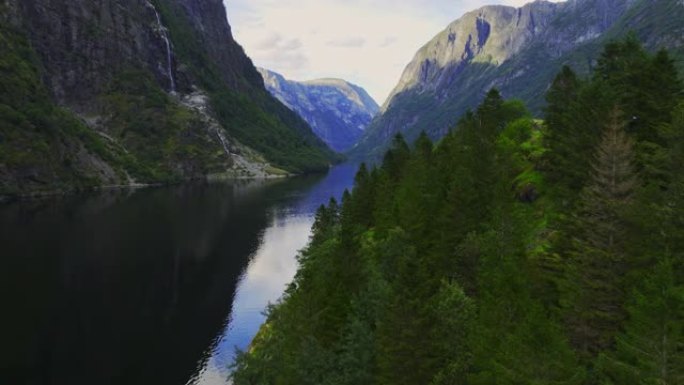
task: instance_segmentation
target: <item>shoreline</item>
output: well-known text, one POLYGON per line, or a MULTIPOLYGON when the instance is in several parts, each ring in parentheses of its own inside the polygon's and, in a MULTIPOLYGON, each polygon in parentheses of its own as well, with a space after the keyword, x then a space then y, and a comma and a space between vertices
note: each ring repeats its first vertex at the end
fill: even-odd
POLYGON ((244 181, 271 180, 285 179, 298 176, 298 174, 290 174, 278 175, 274 174, 254 176, 243 176, 219 174, 209 174, 202 178, 196 178, 184 179, 178 182, 160 183, 139 183, 108 185, 85 187, 78 188, 37 191, 18 194, 0 194, 0 204, 8 204, 18 202, 38 200, 46 198, 58 197, 88 193, 118 190, 134 190, 181 185, 196 182, 244 181))
POLYGON ((0 205, 18 202, 36 200, 53 197, 74 195, 84 193, 89 193, 100 192, 110 190, 124 190, 128 189, 132 190, 179 185, 195 182, 205 182, 209 183, 227 181, 273 181, 314 174, 325 174, 336 164, 330 164, 327 169, 301 173, 299 174, 286 172, 280 173, 269 173, 263 172, 258 174, 246 175, 239 175, 235 172, 214 173, 198 178, 188 178, 173 182, 119 184, 94 186, 29 192, 17 194, 4 194, 0 193, 0 205))

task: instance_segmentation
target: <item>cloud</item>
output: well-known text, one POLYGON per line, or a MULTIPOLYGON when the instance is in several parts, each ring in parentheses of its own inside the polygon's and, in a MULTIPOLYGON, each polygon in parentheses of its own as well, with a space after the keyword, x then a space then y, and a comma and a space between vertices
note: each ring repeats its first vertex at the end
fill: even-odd
POLYGON ((362 86, 381 104, 398 81, 404 68, 414 56, 417 50, 454 20, 466 12, 488 4, 522 5, 526 0, 283 0, 224 0, 236 40, 243 46, 256 65, 273 70, 295 80, 306 80, 324 77, 342 78, 362 86))
POLYGON ((280 44, 283 40, 283 38, 280 34, 274 33, 255 44, 253 47, 258 50, 270 50, 277 49, 280 44))
POLYGON ((287 39, 277 32, 272 32, 256 40, 251 46, 253 59, 258 60, 257 65, 270 69, 276 68, 285 73, 289 73, 292 71, 302 71, 309 67, 309 59, 302 49, 304 45, 299 38, 287 39))
POLYGON ((286 52, 273 52, 266 55, 261 55, 258 66, 269 69, 278 68, 278 72, 285 74, 294 73, 306 73, 306 69, 310 67, 310 61, 308 57, 301 53, 293 52, 295 53, 284 51, 286 52))
POLYGON ((328 46, 346 48, 356 48, 363 47, 366 43, 366 39, 359 37, 348 37, 346 38, 339 38, 328 41, 327 44, 328 46))
POLYGON ((302 48, 302 43, 300 39, 291 39, 283 44, 280 48, 287 50, 296 50, 302 48))
POLYGON ((272 33, 271 35, 265 38, 255 44, 254 47, 257 50, 264 51, 279 50, 290 51, 299 50, 303 45, 300 39, 296 38, 287 40, 279 33, 272 33))
POLYGON ((383 48, 388 47, 398 42, 398 37, 396 36, 387 36, 378 46, 379 48, 383 48))

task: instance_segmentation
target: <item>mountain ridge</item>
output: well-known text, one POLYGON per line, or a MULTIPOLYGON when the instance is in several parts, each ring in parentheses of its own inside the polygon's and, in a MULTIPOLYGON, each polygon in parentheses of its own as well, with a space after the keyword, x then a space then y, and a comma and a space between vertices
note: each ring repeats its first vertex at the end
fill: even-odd
MULTIPOLYGON (((680 61, 684 56, 684 8, 672 0, 576 0, 559 3, 536 1, 517 8, 505 6, 486 6, 467 13, 450 24, 422 47, 407 66, 398 83, 358 144, 349 153, 352 158, 378 158, 396 133, 401 131, 411 142, 424 130, 434 139, 442 137, 464 112, 475 105, 491 87, 498 88, 507 97, 522 98, 538 116, 544 104, 543 94, 562 65, 569 65, 581 74, 589 73, 602 45, 633 30, 648 49, 669 48, 680 61)), ((684 61, 678 66, 684 69, 684 61)))
POLYGON ((335 150, 342 152, 354 145, 379 109, 377 104, 362 87, 342 79, 332 78, 315 79, 303 81, 295 81, 287 79, 282 75, 266 69, 259 68, 267 89, 285 105, 297 113, 308 122, 318 137, 335 150))

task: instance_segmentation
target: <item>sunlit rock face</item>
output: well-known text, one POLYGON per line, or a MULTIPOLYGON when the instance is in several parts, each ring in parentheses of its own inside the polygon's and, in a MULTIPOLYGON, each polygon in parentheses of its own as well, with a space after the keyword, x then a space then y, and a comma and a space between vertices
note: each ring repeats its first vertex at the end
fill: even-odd
POLYGON ((543 108, 545 91, 562 65, 568 64, 581 74, 587 73, 600 53, 604 44, 633 30, 649 49, 668 48, 676 55, 684 55, 684 9, 671 0, 570 0, 565 2, 536 1, 519 8, 503 6, 486 6, 466 14, 451 24, 420 49, 406 68, 397 85, 383 105, 380 113, 351 152, 353 157, 380 157, 392 137, 398 132, 403 132, 409 141, 415 139, 421 131, 425 131, 434 139, 439 138, 455 125, 458 119, 467 109, 475 107, 490 88, 497 87, 506 98, 522 98, 537 115, 543 108))
POLYGON ((413 60, 406 68, 398 84, 392 92, 382 110, 387 108, 395 96, 407 90, 414 90, 418 92, 433 91, 448 85, 469 64, 489 64, 498 66, 519 52, 533 39, 546 30, 550 21, 557 14, 559 7, 556 3, 536 2, 520 8, 501 6, 487 6, 468 13, 451 24, 418 51, 413 60))
POLYGON ((259 69, 267 89, 284 104, 304 118, 320 138, 333 149, 341 153, 352 147, 361 136, 379 110, 377 103, 360 87, 339 79, 321 79, 302 82, 287 80, 281 75, 265 69, 259 69))

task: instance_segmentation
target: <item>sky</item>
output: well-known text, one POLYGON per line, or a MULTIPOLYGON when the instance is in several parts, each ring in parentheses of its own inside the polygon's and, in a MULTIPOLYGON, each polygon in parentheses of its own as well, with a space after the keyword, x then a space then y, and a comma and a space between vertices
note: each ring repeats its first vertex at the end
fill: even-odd
POLYGON ((319 78, 340 78, 364 87, 379 104, 383 103, 417 50, 464 13, 489 4, 523 5, 529 0, 224 0, 235 39, 241 44, 257 66, 273 70, 292 80, 309 80, 319 78))

